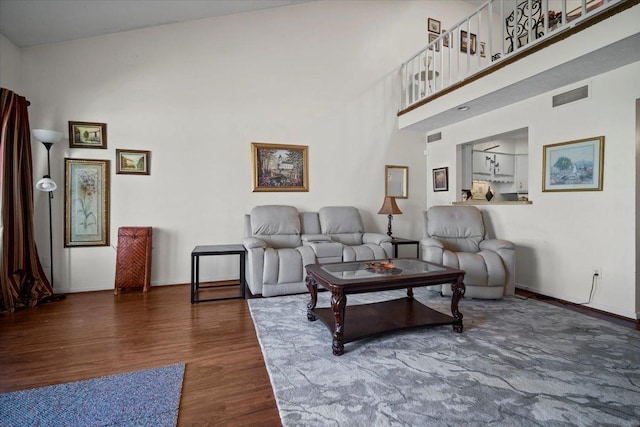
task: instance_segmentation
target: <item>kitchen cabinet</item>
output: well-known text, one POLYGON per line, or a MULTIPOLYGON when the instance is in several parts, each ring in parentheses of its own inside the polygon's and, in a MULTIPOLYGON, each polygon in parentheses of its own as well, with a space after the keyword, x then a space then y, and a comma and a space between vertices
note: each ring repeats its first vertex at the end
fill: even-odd
POLYGON ((516 192, 521 193, 528 193, 528 154, 523 154, 521 155, 515 155, 515 188, 516 192))
POLYGON ((485 152, 486 151, 473 151, 473 179, 478 180, 501 182, 514 182, 514 155, 510 154, 485 152))

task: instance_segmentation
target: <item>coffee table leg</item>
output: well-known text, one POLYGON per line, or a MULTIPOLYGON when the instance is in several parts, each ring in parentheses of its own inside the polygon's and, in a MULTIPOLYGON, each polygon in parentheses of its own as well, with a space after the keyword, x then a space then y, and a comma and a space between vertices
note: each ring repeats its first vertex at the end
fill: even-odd
POLYGON ((346 301, 347 300, 346 295, 343 294, 342 289, 338 290, 333 290, 332 293, 331 305, 335 320, 335 329, 333 337, 332 348, 334 355, 342 355, 344 351, 343 332, 345 315, 346 301))
POLYGON ((453 331, 460 333, 463 331, 463 325, 462 321, 463 317, 462 313, 458 310, 458 304, 460 300, 464 294, 466 289, 463 280, 464 276, 462 274, 458 279, 458 281, 452 284, 452 290, 451 311, 453 316, 456 320, 456 323, 453 324, 453 331))
POLYGON ((413 299, 414 295, 413 292, 413 288, 409 287, 408 289, 407 287, 407 296, 409 299, 413 299))
POLYGON ((318 319, 313 311, 315 309, 317 302, 317 284, 315 280, 309 275, 308 275, 305 280, 308 289, 310 294, 310 300, 307 306, 307 317, 309 321, 314 321, 318 319))

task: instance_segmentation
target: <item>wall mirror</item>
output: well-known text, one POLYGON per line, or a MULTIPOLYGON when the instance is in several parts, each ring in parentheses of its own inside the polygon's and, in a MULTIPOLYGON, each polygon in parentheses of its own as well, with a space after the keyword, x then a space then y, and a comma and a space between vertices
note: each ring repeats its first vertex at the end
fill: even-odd
POLYGON ((408 166, 385 165, 385 196, 388 196, 402 199, 404 198, 408 198, 408 166))

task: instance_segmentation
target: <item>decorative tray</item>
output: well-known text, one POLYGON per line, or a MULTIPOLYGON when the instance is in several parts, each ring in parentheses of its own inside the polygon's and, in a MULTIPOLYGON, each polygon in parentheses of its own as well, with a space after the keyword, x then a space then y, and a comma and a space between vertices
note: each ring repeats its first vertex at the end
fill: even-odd
POLYGON ((396 268, 394 264, 390 261, 373 261, 366 263, 366 271, 374 273, 383 274, 398 274, 403 270, 396 268))

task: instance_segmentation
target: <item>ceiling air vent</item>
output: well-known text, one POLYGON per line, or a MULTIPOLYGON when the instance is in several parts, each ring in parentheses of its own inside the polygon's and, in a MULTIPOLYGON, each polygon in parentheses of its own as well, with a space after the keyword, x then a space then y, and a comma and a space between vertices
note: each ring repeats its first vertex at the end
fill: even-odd
POLYGON ((442 137, 441 132, 440 132, 430 135, 427 136, 427 142, 429 143, 437 141, 442 139, 442 137))
POLYGON ((553 108, 573 102, 590 97, 589 96, 589 87, 590 86, 586 85, 557 95, 552 97, 552 104, 553 108))

